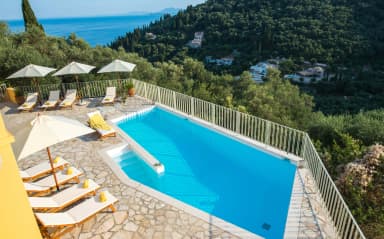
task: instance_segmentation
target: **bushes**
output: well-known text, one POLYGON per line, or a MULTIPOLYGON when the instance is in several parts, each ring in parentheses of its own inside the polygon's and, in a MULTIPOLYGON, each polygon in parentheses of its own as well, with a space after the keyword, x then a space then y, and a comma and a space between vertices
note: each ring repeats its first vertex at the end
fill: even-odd
POLYGON ((383 180, 384 168, 384 146, 376 145, 369 148, 363 158, 361 158, 348 166, 346 171, 341 176, 338 180, 337 184, 344 196, 354 215, 362 227, 368 239, 369 238, 383 238, 384 232, 384 184, 383 180))
POLYGON ((361 112, 354 117, 347 128, 348 132, 355 137, 363 141, 365 145, 370 145, 376 143, 384 144, 384 110, 376 110, 374 111, 370 111, 365 113, 361 112))
POLYGON ((371 145, 375 143, 384 144, 384 110, 372 110, 374 111, 361 112, 355 115, 324 116, 322 113, 317 113, 316 117, 313 117, 314 121, 310 122, 308 130, 312 138, 319 140, 325 144, 332 143, 331 139, 336 139, 336 131, 340 133, 348 134, 354 138, 360 140, 363 144, 367 146, 371 145))

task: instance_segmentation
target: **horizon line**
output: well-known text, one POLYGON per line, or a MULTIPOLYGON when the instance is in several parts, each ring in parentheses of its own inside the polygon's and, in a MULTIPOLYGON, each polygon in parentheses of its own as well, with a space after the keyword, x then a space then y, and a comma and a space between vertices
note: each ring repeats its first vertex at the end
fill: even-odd
MULTIPOLYGON (((118 14, 114 15, 99 15, 79 16, 68 16, 54 17, 50 17, 38 18, 37 17, 38 21, 43 20, 62 19, 75 19, 99 17, 116 17, 133 16, 137 16, 153 14, 166 14, 168 13, 164 10, 171 9, 178 12, 179 11, 185 9, 183 8, 178 8, 168 7, 170 8, 165 8, 159 11, 148 12, 142 11, 136 11, 125 13, 118 14)), ((0 22, 5 21, 19 21, 23 20, 22 16, 21 18, 14 18, 4 19, 0 19, 0 22)))

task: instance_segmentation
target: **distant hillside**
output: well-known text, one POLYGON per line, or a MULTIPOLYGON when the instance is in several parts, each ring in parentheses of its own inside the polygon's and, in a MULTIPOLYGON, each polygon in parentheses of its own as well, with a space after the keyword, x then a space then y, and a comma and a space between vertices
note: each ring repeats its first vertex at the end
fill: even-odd
POLYGON ((177 14, 181 9, 175 8, 174 8, 166 8, 162 10, 156 13, 172 14, 171 15, 177 14))
POLYGON ((132 16, 142 15, 155 14, 167 14, 174 15, 178 13, 181 9, 175 8, 164 8, 164 9, 157 11, 153 12, 145 11, 136 11, 128 12, 125 14, 123 15, 132 16))
POLYGON ((177 62, 187 54, 202 60, 207 55, 222 57, 228 55, 236 48, 241 54, 235 63, 239 71, 247 69, 250 62, 254 62, 264 58, 277 56, 288 57, 298 60, 304 59, 323 62, 333 65, 347 65, 361 62, 382 61, 384 54, 384 1, 380 0, 249 0, 209 0, 205 3, 179 12, 174 16, 166 15, 160 20, 117 39, 109 45, 116 49, 121 46, 129 52, 136 52, 152 61, 162 61, 171 59, 177 62), (205 31, 203 46, 200 50, 193 50, 186 48, 186 43, 192 39, 195 31, 205 31), (157 39, 147 39, 144 34, 150 32, 156 35, 157 39))

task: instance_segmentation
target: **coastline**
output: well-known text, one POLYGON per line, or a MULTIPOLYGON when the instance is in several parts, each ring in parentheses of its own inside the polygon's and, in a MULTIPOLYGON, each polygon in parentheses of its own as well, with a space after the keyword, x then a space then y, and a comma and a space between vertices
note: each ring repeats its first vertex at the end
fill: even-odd
MULTIPOLYGON (((160 19, 167 12, 157 12, 155 13, 131 13, 127 15, 103 16, 81 17, 59 18, 47 18, 39 20, 48 35, 59 37, 68 37, 71 33, 75 33, 78 38, 81 38, 93 47, 99 45, 104 46, 108 44, 118 37, 132 31, 136 28, 142 27, 160 19)), ((17 19, 15 20, 0 20, 2 22, 6 22, 13 33, 19 33, 24 31, 24 23, 23 19, 17 19)))

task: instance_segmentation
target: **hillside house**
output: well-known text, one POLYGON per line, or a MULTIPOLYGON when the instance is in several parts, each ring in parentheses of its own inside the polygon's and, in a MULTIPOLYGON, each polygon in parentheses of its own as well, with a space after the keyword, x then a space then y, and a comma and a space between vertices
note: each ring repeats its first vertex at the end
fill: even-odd
POLYGON ((194 39, 187 43, 188 46, 192 48, 200 48, 202 45, 203 38, 204 36, 204 32, 195 32, 194 35, 194 39))
POLYGON ((314 66, 316 67, 311 67, 306 69, 302 71, 300 71, 294 74, 289 74, 284 76, 285 79, 288 79, 293 81, 302 83, 306 84, 313 83, 317 82, 325 78, 325 72, 324 68, 319 66, 314 66))
POLYGON ((207 56, 205 59, 206 62, 211 64, 215 64, 219 66, 229 66, 233 64, 234 58, 235 57, 229 56, 225 57, 217 59, 216 59, 211 56, 207 56))
POLYGON ((254 81, 258 83, 263 83, 263 78, 265 78, 268 72, 268 69, 278 69, 278 65, 267 62, 261 62, 257 64, 250 67, 250 72, 254 81))
POLYGON ((147 32, 145 35, 146 39, 150 40, 154 40, 158 37, 156 35, 151 32, 147 32))

